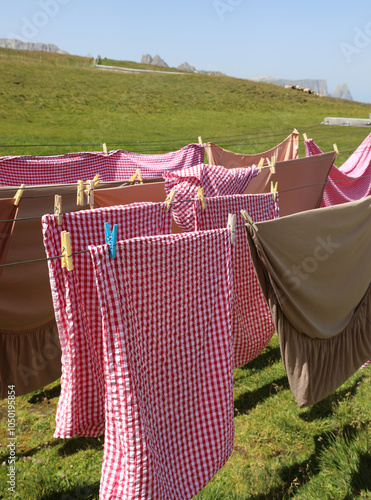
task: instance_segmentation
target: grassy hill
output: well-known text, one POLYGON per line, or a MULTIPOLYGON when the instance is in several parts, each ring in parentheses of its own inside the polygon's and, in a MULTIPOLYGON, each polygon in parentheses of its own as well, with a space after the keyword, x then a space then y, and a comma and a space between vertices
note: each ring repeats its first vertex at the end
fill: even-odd
MULTIPOLYGON (((331 98, 322 98, 269 84, 223 76, 214 76, 185 73, 180 75, 157 73, 124 73, 96 70, 88 58, 39 52, 20 52, 0 48, 0 123, 1 145, 44 144, 67 145, 63 147, 38 148, 0 147, 0 154, 55 154, 71 151, 99 149, 101 143, 106 142, 109 149, 120 148, 145 152, 170 151, 194 141, 201 135, 204 140, 211 140, 236 152, 251 153, 263 151, 278 143, 295 128, 313 137, 323 150, 332 149, 332 144, 336 142, 345 159, 369 133, 369 129, 320 126, 325 116, 338 116, 368 118, 370 105, 331 98)), ((136 63, 109 60, 110 64, 130 66, 136 63)))

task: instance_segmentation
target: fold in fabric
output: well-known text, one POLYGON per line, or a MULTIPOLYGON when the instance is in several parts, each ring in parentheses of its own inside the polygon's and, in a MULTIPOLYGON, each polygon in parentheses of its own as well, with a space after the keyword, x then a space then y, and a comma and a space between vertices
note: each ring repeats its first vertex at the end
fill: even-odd
POLYGON ((248 184, 258 173, 258 169, 254 166, 250 168, 241 168, 229 170, 222 166, 202 164, 176 172, 170 172, 163 174, 166 192, 168 195, 174 187, 176 191, 175 201, 180 203, 173 204, 173 216, 176 223, 182 230, 187 232, 195 230, 193 208, 199 187, 204 188, 204 196, 208 198, 215 196, 242 194, 248 184))
POLYGON ((297 130, 294 130, 286 139, 272 149, 261 153, 244 155, 232 152, 224 149, 212 143, 207 143, 205 149, 208 159, 208 163, 214 165, 221 165, 229 169, 248 167, 258 164, 261 158, 267 159, 271 160, 274 155, 277 161, 285 161, 298 158, 299 142, 299 134, 297 130))
MULTIPOLYGON (((361 199, 371 194, 371 135, 370 133, 361 144, 342 166, 338 168, 334 165, 332 166, 324 192, 321 206, 326 207, 361 199)), ((307 157, 312 157, 322 152, 312 139, 307 139, 305 143, 307 157)))
POLYGON ((300 407, 316 403, 330 394, 344 382, 366 361, 371 357, 370 313, 371 301, 370 290, 371 262, 369 257, 371 249, 371 197, 359 201, 300 213, 271 221, 256 223, 257 231, 247 224, 246 229, 252 257, 262 289, 270 307, 280 341, 281 352, 291 389, 300 407))
POLYGON ((231 321, 230 234, 228 228, 211 231, 134 239, 118 242, 116 259, 109 259, 107 246, 90 247, 103 319, 103 338, 105 345, 105 374, 107 389, 105 442, 100 487, 100 500, 115 498, 184 500, 193 498, 225 463, 232 452, 234 434, 231 321))
MULTIPOLYGON (((252 262, 247 241, 242 227, 236 230, 235 241, 231 248, 232 272, 233 276, 232 285, 232 326, 234 368, 242 366, 257 357, 268 344, 275 330, 271 314, 261 290, 252 262)), ((195 203, 196 230, 208 230, 226 227, 229 214, 236 214, 236 226, 243 226, 244 221, 240 213, 242 209, 246 210, 254 220, 260 221, 273 219, 279 217, 278 204, 278 196, 275 202, 271 194, 256 194, 254 195, 238 195, 208 198, 205 210, 198 199, 195 203)))
POLYGON ((328 175, 331 169, 336 156, 336 152, 329 152, 310 158, 303 158, 281 162, 278 162, 275 166, 275 173, 272 174, 269 168, 263 168, 260 174, 253 179, 248 185, 244 192, 246 194, 269 192, 271 191, 271 182, 278 183, 278 191, 280 194, 280 217, 295 213, 320 207, 328 175))
POLYGON ((104 224, 108 221, 111 232, 114 224, 118 224, 117 239, 124 239, 142 235, 154 235, 171 233, 171 214, 165 212, 165 203, 143 203, 63 214, 62 224, 58 225, 56 215, 45 215, 42 220, 45 249, 48 258, 60 255, 61 241, 61 230, 69 231, 72 253, 86 251, 73 256, 73 270, 62 269, 60 259, 48 260, 48 266, 55 314, 62 353, 62 368, 61 393, 57 407, 55 437, 67 438, 77 436, 98 436, 104 433, 105 412, 104 407, 105 395, 103 364, 102 326, 97 291, 92 275, 91 262, 87 246, 103 244, 105 240, 104 224))
POLYGON ((190 144, 177 151, 161 154, 141 154, 121 150, 109 151, 107 154, 103 152, 91 152, 71 153, 53 156, 14 156, 0 157, 0 186, 16 186, 23 183, 28 186, 35 185, 73 183, 79 180, 87 180, 92 179, 98 174, 101 181, 108 181, 127 180, 140 168, 142 178, 157 178, 162 176, 163 172, 185 168, 201 163, 204 158, 204 147, 198 144, 190 144))
MULTIPOLYGON (((16 217, 17 217, 19 206, 14 204, 14 198, 4 198, 0 200, 0 264, 4 264, 6 260, 12 236, 16 217)), ((2 272, 3 268, 0 268, 0 279, 2 272)))

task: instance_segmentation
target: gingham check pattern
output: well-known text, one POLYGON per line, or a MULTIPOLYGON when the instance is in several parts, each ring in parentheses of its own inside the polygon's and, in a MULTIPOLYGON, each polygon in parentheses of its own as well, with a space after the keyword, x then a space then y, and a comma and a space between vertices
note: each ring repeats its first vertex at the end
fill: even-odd
MULTIPOLYGON (((101 315, 91 261, 90 254, 86 252, 73 256, 73 271, 62 270, 60 258, 48 261, 50 279, 54 309, 62 351, 62 368, 61 393, 58 404, 54 437, 67 438, 80 435, 89 436, 100 436, 104 431, 104 405, 105 393, 103 371, 103 353, 101 315)), ((116 207, 110 207, 63 214, 62 226, 58 226, 56 216, 47 214, 42 218, 44 241, 47 257, 59 256, 61 252, 61 230, 70 231, 72 252, 87 250, 89 245, 105 244, 104 222, 108 222, 112 231, 113 225, 118 223, 118 240, 144 235, 166 234, 171 232, 171 214, 165 212, 165 203, 140 203, 116 207)))
POLYGON ((91 152, 71 153, 55 156, 9 156, 0 158, 0 186, 16 186, 23 183, 27 185, 35 185, 73 183, 79 180, 92 180, 97 173, 101 181, 127 180, 134 174, 139 167, 141 171, 142 178, 160 178, 164 172, 190 167, 203 161, 204 155, 204 147, 198 144, 190 144, 179 150, 163 154, 141 154, 119 150, 109 151, 107 155, 103 152, 91 152))
MULTIPOLYGON (((330 171, 325 188, 321 205, 322 207, 331 206, 361 199, 371 194, 371 133, 350 157, 341 167, 337 168, 333 165, 330 171)), ((308 139, 305 143, 306 151, 306 156, 310 156, 322 153, 321 149, 314 143, 312 139, 308 139)))
MULTIPOLYGON (((242 366, 258 356, 269 342, 275 330, 271 314, 262 292, 254 269, 244 228, 236 228, 236 237, 232 249, 233 292, 232 297, 232 324, 234 368, 242 366)), ((241 209, 245 209, 256 222, 273 219, 279 217, 278 202, 278 194, 275 202, 271 193, 239 195, 209 198, 207 202, 206 209, 202 209, 200 201, 195 202, 196 230, 208 230, 227 226, 228 214, 236 214, 237 226, 244 226, 244 221, 240 213, 241 209)))
POLYGON ((193 498, 225 463, 232 452, 234 435, 231 327, 230 240, 229 229, 219 229, 211 231, 134 239, 119 242, 117 250, 117 258, 113 260, 108 257, 107 246, 90 247, 96 278, 104 325, 105 363, 107 385, 105 445, 100 488, 100 499, 146 499, 179 500, 193 498))
MULTIPOLYGON (((165 183, 165 189, 168 194, 174 187, 176 191, 175 201, 189 200, 193 200, 197 198, 197 193, 198 187, 203 187, 205 197, 239 194, 243 193, 251 179, 258 175, 258 170, 255 166, 243 168, 230 169, 217 165, 200 164, 177 172, 172 172, 164 173, 165 183)), ((177 224, 186 232, 194 231, 195 227, 194 224, 193 201, 189 202, 175 203, 173 207, 173 217, 177 224)))

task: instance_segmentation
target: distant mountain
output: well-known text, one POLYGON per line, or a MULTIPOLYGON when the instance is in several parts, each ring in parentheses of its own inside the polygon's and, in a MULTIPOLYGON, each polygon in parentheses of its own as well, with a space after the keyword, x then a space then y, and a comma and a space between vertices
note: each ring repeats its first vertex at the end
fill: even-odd
POLYGON ((158 55, 156 55, 153 59, 152 56, 149 54, 147 54, 142 56, 141 61, 142 64, 151 64, 157 66, 168 67, 167 63, 158 55))
POLYGON ((6 48, 15 50, 19 50, 40 51, 51 52, 61 54, 68 54, 68 53, 58 48, 56 45, 52 44, 38 43, 24 42, 16 39, 12 39, 0 38, 0 48, 6 48))
POLYGON ((328 91, 327 84, 326 80, 314 79, 310 78, 310 79, 293 80, 287 79, 281 79, 269 76, 264 76, 260 77, 251 78, 251 80, 261 82, 272 83, 281 86, 291 85, 294 86, 299 86, 304 88, 308 88, 313 91, 325 96, 336 97, 349 100, 353 100, 351 95, 349 89, 346 84, 338 85, 335 91, 331 95, 328 91))
MULTIPOLYGON (((146 54, 142 56, 141 61, 142 64, 152 64, 152 65, 168 67, 167 63, 157 54, 153 59, 150 54, 146 54)), ((179 65, 177 69, 184 71, 192 72, 196 73, 214 75, 224 75, 223 73, 216 71, 210 71, 198 70, 193 66, 186 62, 179 65)))
POLYGON ((345 84, 339 85, 338 84, 335 90, 331 95, 331 97, 342 98, 342 99, 353 100, 352 96, 347 85, 348 84, 343 83, 345 84))

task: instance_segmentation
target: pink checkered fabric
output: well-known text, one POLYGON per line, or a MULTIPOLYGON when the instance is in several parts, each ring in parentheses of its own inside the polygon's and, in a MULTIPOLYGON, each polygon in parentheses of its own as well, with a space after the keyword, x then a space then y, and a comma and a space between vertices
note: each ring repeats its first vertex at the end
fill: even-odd
MULTIPOLYGON (((62 368, 61 393, 58 404, 54 437, 67 438, 75 436, 100 436, 104 431, 105 412, 104 408, 105 392, 103 372, 103 351, 101 317, 89 251, 73 256, 73 271, 62 270, 60 259, 48 260, 53 303, 62 351, 62 368)), ((52 215, 45 215, 42 220, 44 241, 47 257, 59 256, 61 252, 61 231, 66 229, 70 234, 72 252, 87 251, 89 245, 105 244, 104 222, 108 222, 112 231, 114 224, 118 224, 118 240, 143 235, 167 234, 171 232, 171 214, 165 212, 165 203, 140 203, 116 207, 110 207, 63 214, 62 225, 58 226, 56 216, 52 215)))
POLYGON ((197 193, 198 187, 203 187, 205 197, 220 196, 238 194, 242 194, 250 181, 257 175, 259 171, 255 166, 243 168, 229 169, 219 165, 200 164, 190 168, 175 172, 164 173, 165 183, 165 189, 168 194, 174 187, 176 190, 176 202, 173 207, 173 217, 177 224, 186 232, 194 231, 195 227, 194 224, 193 201, 187 202, 181 200, 190 200, 197 199, 197 193))
POLYGON ((366 367, 371 365, 371 360, 368 361, 361 366, 361 369, 367 368, 366 367))
POLYGON ((100 488, 100 500, 117 499, 145 500, 152 499, 180 500, 193 498, 225 463, 232 452, 234 435, 231 320, 230 234, 228 228, 210 231, 134 239, 118 242, 116 259, 109 259, 107 246, 90 247, 103 318, 105 350, 105 370, 107 386, 105 443, 100 488))
POLYGON ((101 181, 127 180, 134 174, 139 167, 141 171, 142 178, 160 178, 164 172, 190 167, 203 161, 204 155, 204 147, 198 144, 190 144, 177 151, 161 154, 141 154, 119 150, 109 151, 107 155, 103 152, 91 152, 71 153, 55 156, 9 156, 0 158, 0 186, 17 186, 23 183, 29 186, 34 185, 73 183, 79 180, 92 180, 97 173, 101 181))
MULTIPOLYGON (((260 287, 253 265, 245 232, 243 227, 236 229, 236 237, 232 249, 233 291, 232 295, 233 299, 232 306, 234 368, 242 366, 257 357, 268 344, 275 330, 271 314, 260 287)), ((245 209, 256 222, 273 219, 279 217, 278 198, 274 201, 271 193, 239 195, 209 198, 205 209, 203 209, 199 200, 195 204, 196 230, 208 230, 227 226, 228 214, 236 214, 237 226, 244 226, 244 221, 240 213, 241 209, 245 209)))
MULTIPOLYGON (((335 205, 357 200, 361 199, 367 196, 371 195, 371 133, 350 157, 341 167, 337 168, 333 165, 330 171, 325 188, 321 205, 322 207, 335 205)), ((314 143, 312 139, 308 139, 305 143, 306 151, 306 156, 310 156, 322 153, 321 149, 314 143)))

